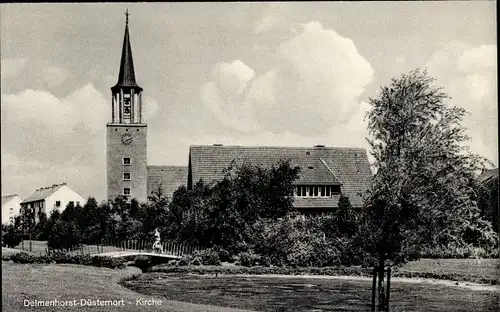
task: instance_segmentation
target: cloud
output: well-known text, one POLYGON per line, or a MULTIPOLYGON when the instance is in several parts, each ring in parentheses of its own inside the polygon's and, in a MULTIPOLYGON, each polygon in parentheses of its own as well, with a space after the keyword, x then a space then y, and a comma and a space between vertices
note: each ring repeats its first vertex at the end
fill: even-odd
MULTIPOLYGON (((106 192, 106 124, 111 118, 110 101, 90 83, 75 90, 61 100, 49 92, 42 90, 27 90, 14 94, 2 94, 1 118, 2 152, 2 178, 5 183, 5 192, 18 192, 27 196, 37 188, 55 183, 67 182, 76 191, 83 190, 82 196, 94 196, 102 200, 106 192)), ((152 118, 157 113, 159 106, 155 98, 145 97, 146 118, 152 118)))
POLYGON ((44 69, 42 73, 42 77, 43 81, 45 81, 50 88, 57 87, 61 85, 69 76, 69 75, 66 70, 63 69, 58 67, 52 67, 52 66, 44 69))
POLYGON ((204 104, 210 110, 224 123, 232 128, 247 132, 264 131, 275 133, 287 132, 299 134, 317 135, 326 131, 333 127, 348 133, 348 129, 342 129, 359 109, 360 104, 359 97, 373 77, 373 69, 366 59, 359 54, 352 40, 341 36, 333 30, 324 28, 319 22, 311 22, 301 25, 301 30, 283 41, 272 55, 274 62, 270 68, 254 78, 252 69, 240 61, 215 65, 213 80, 203 85, 201 95, 204 104))
POLYGON ((39 184, 50 180, 54 183, 60 183, 51 179, 62 179, 71 184, 92 186, 94 184, 102 186, 105 181, 92 181, 93 177, 98 177, 105 168, 105 144, 105 124, 109 119, 110 114, 107 100, 94 88, 91 83, 76 90, 63 99, 59 99, 49 92, 40 90, 26 90, 16 94, 2 94, 2 154, 10 155, 3 159, 2 166, 6 171, 2 176, 9 188, 19 187, 22 189, 13 189, 14 192, 29 193, 35 188, 44 185, 22 184, 22 178, 39 184), (82 172, 88 172, 83 177, 82 172))
POLYGON ((461 42, 454 41, 449 43, 440 50, 435 52, 427 63, 429 74, 436 79, 436 85, 444 87, 444 91, 452 97, 450 104, 466 109, 470 114, 464 118, 463 125, 467 127, 472 138, 471 145, 473 151, 493 161, 498 165, 498 155, 497 82, 496 45, 470 46, 461 42))
POLYGON ((201 89, 201 97, 205 107, 218 117, 221 122, 243 132, 255 130, 257 126, 253 119, 251 103, 245 102, 243 93, 247 88, 248 82, 254 77, 254 71, 240 60, 236 60, 231 63, 222 62, 215 65, 212 72, 212 81, 204 84, 201 89))
POLYGON ((11 78, 17 75, 18 72, 26 66, 26 59, 24 58, 12 58, 8 59, 5 59, 1 60, 1 75, 2 79, 6 79, 11 78))
POLYGON ((143 108, 142 110, 143 114, 143 118, 142 122, 145 123, 152 120, 157 114, 160 108, 160 107, 157 101, 153 98, 149 96, 146 96, 143 100, 143 108))

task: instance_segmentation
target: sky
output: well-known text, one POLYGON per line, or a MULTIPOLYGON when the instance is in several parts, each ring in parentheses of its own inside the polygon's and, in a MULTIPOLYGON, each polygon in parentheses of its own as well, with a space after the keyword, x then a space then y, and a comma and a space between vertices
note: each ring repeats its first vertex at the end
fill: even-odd
POLYGON ((144 118, 148 124, 148 164, 153 165, 187 165, 189 145, 202 144, 296 146, 324 145, 368 148, 365 114, 370 108, 369 99, 376 97, 381 86, 390 84, 392 78, 417 68, 425 68, 451 98, 446 104, 466 108, 470 113, 463 122, 471 137, 470 145, 473 151, 498 165, 497 72, 495 2, 464 1, 420 2, 186 3, 0 4, 1 82, 1 152, 2 196, 15 193, 25 198, 38 188, 64 182, 82 196, 104 199, 106 195, 106 124, 111 118, 111 88, 117 81, 125 23, 125 9, 130 11, 130 36, 137 82, 143 88, 144 118))

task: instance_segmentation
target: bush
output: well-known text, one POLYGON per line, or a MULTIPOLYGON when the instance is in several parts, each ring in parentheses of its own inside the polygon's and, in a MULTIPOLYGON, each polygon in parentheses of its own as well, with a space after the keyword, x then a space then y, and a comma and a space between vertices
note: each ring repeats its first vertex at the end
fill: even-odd
POLYGON ((188 256, 190 255, 182 257, 179 261, 178 264, 178 265, 182 266, 186 266, 189 265, 192 260, 192 256, 188 256))
POLYGON ((2 241, 2 245, 5 245, 10 248, 13 248, 17 246, 21 243, 23 239, 22 232, 13 225, 8 225, 6 228, 3 224, 2 227, 2 235, 3 233, 2 241))
POLYGON ((189 265, 193 265, 198 266, 202 264, 202 260, 201 257, 197 256, 195 256, 189 263, 189 265))
POLYGON ((218 252, 219 258, 221 262, 231 262, 232 260, 232 258, 229 252, 230 251, 228 251, 224 249, 220 249, 218 252))
POLYGON ((26 264, 44 264, 48 263, 67 264, 74 264, 91 266, 104 267, 114 269, 119 268, 123 268, 125 263, 125 259, 116 258, 85 255, 72 255, 61 253, 55 253, 51 255, 33 255, 23 252, 17 253, 2 256, 2 260, 7 261, 11 260, 15 263, 26 264))
POLYGON ((259 256, 251 252, 243 252, 239 254, 239 264, 246 267, 250 267, 254 266, 259 262, 260 258, 259 256))
POLYGON ((220 261, 219 251, 212 249, 206 249, 201 252, 201 261, 203 265, 221 265, 221 259, 220 261))

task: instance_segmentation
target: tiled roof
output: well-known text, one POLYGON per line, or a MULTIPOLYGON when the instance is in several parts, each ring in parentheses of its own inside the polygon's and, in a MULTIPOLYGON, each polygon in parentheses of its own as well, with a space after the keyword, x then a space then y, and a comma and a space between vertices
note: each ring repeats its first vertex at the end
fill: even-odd
POLYGON ((480 175, 479 174, 478 181, 482 183, 483 183, 490 179, 494 177, 498 177, 499 175, 499 168, 494 168, 496 169, 484 169, 480 175))
POLYGON ((23 200, 22 203, 27 203, 46 199, 49 196, 58 190, 62 187, 66 185, 66 183, 61 183, 63 184, 55 184, 51 186, 38 189, 29 197, 23 200))
POLYGON ((160 184, 164 193, 169 197, 171 197, 174 191, 178 189, 179 186, 183 185, 187 185, 188 171, 188 167, 178 166, 148 166, 148 174, 147 185, 148 197, 152 191, 156 190, 160 184))
MULTIPOLYGON (((281 160, 289 160, 292 166, 296 165, 301 167, 300 177, 295 184, 302 185, 342 185, 341 190, 343 194, 349 197, 352 205, 358 207, 362 206, 362 200, 359 193, 364 191, 367 187, 372 174, 365 149, 357 148, 322 147, 269 147, 265 146, 255 147, 207 145, 203 146, 190 146, 190 162, 193 184, 201 179, 208 183, 223 178, 223 170, 232 164, 237 167, 245 162, 267 168, 281 160)), ((311 198, 310 203, 323 205, 324 203, 318 198, 311 198)))
POLYGON ((16 197, 18 197, 18 195, 16 194, 11 194, 13 195, 9 195, 3 196, 1 201, 2 205, 3 205, 8 202, 12 199, 16 197))

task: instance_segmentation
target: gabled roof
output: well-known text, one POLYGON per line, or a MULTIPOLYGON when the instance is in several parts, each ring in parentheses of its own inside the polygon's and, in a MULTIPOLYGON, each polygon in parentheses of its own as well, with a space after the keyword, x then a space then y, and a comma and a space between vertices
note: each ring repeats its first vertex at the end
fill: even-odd
POLYGON ((9 195, 3 196, 1 201, 2 205, 3 205, 16 197, 19 197, 18 194, 11 194, 13 195, 9 195))
POLYGON ((484 183, 493 178, 499 176, 499 168, 496 168, 492 169, 483 169, 482 173, 479 175, 478 180, 480 183, 484 183))
POLYGON ((55 184, 51 186, 38 189, 29 197, 25 199, 21 202, 22 204, 27 203, 43 200, 44 200, 51 195, 61 188, 67 184, 65 183, 61 183, 63 184, 55 184))
POLYGON ((147 183, 147 191, 148 196, 160 186, 165 195, 169 196, 170 198, 180 185, 187 185, 188 171, 188 167, 182 166, 148 166, 147 169, 148 174, 147 183))
POLYGON ((123 45, 120 65, 119 76, 117 84, 110 89, 115 90, 124 87, 128 87, 137 89, 142 91, 142 88, 136 83, 134 67, 128 27, 128 18, 127 16, 123 45))
POLYGON ((291 165, 301 167, 300 177, 294 184, 301 185, 342 185, 341 189, 344 195, 349 196, 352 205, 358 207, 362 206, 362 200, 358 193, 365 191, 372 176, 365 148, 317 147, 271 147, 267 146, 253 147, 235 146, 203 145, 203 146, 190 146, 190 168, 193 184, 201 179, 207 183, 224 178, 223 170, 232 164, 237 167, 246 162, 263 167, 269 167, 282 160, 289 160, 291 165))

